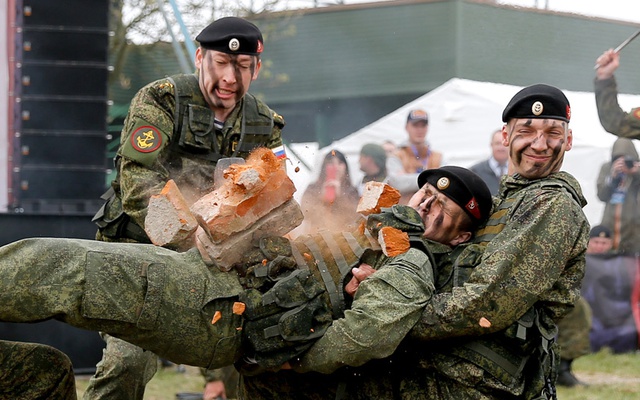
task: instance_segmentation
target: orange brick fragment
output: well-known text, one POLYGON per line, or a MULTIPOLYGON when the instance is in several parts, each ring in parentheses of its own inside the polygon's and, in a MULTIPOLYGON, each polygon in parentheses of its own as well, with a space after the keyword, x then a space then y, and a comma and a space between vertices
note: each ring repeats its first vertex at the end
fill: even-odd
POLYGON ((390 227, 384 227, 380 229, 378 236, 378 241, 385 255, 389 257, 393 257, 404 253, 408 251, 410 247, 410 243, 408 234, 396 228, 390 227))
POLYGON ((246 307, 245 303, 239 302, 234 302, 232 309, 233 314, 240 315, 241 315, 245 312, 246 308, 246 307))
POLYGON ((484 317, 482 317, 479 321, 479 325, 484 328, 488 328, 492 325, 490 321, 484 317))
POLYGON ((213 318, 211 323, 214 324, 219 321, 222 317, 222 313, 220 311, 216 311, 214 314, 213 318))
POLYGON ((371 181, 366 183, 361 197, 357 206, 356 212, 366 216, 367 215, 378 213, 385 207, 390 207, 398 203, 401 197, 401 195, 399 191, 385 183, 371 181))

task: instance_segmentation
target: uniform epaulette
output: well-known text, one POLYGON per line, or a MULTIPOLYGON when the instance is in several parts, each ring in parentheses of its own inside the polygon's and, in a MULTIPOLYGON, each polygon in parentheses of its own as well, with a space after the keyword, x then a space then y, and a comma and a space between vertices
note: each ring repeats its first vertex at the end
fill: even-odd
POLYGON ((282 116, 275 112, 273 112, 273 118, 274 124, 275 124, 281 127, 284 127, 285 123, 284 119, 282 116))
POLYGON ((163 79, 156 81, 154 84, 154 89, 159 93, 165 94, 169 94, 173 95, 174 93, 174 86, 170 79, 163 79))
POLYGON ((284 119, 281 115, 276 112, 272 110, 271 113, 271 114, 273 117, 273 123, 281 128, 285 125, 284 119))

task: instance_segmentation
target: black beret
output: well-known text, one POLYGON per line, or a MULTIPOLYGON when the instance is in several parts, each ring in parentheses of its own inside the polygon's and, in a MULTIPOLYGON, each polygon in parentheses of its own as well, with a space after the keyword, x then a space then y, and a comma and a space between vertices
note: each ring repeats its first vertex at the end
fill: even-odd
POLYGON ((534 119, 557 119, 569 122, 571 114, 569 101, 561 90, 555 87, 544 84, 535 84, 521 90, 513 97, 504 110, 502 116, 503 122, 508 122, 511 118, 534 119))
POLYGON ((234 17, 225 17, 215 21, 203 29, 196 38, 203 48, 217 51, 229 54, 235 54, 258 55, 263 52, 263 38, 259 29, 253 24, 245 19, 234 17))
POLYGON ((437 169, 429 169, 421 172, 418 178, 418 184, 421 189, 427 182, 429 183, 461 207, 471 218, 475 226, 477 226, 486 221, 490 214, 492 206, 492 197, 489 189, 485 182, 475 173, 465 168, 454 166, 445 166, 437 169))
POLYGON ((591 229, 589 234, 589 238, 601 237, 602 238, 611 238, 611 232, 606 226, 600 225, 596 225, 598 226, 595 226, 591 229))

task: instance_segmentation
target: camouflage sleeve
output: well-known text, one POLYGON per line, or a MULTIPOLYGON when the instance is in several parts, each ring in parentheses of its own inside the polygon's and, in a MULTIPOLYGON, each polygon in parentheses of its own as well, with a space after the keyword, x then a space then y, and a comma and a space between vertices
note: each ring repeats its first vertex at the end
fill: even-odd
POLYGON ((535 303, 542 304, 552 319, 556 321, 569 311, 579 294, 581 280, 584 274, 585 253, 589 226, 578 204, 562 190, 554 189, 530 192, 510 214, 508 226, 488 244, 479 264, 474 268, 467 283, 460 287, 454 287, 451 292, 436 294, 426 307, 422 317, 411 332, 411 336, 419 340, 431 340, 470 335, 475 336, 505 329, 520 318, 535 303))
POLYGON ((274 126, 272 130, 272 134, 267 145, 268 148, 273 149, 283 145, 282 130, 285 126, 285 122, 282 116, 272 111, 273 115, 274 122, 274 126))
POLYGON ((168 80, 164 79, 152 83, 141 89, 132 100, 129 113, 125 121, 118 152, 119 162, 119 180, 121 185, 123 210, 140 226, 144 226, 148 201, 152 195, 159 193, 169 178, 169 173, 158 160, 159 154, 168 146, 174 125, 173 109, 175 104, 173 86, 168 80))
POLYGON ((223 368, 213 369, 200 368, 201 375, 202 375, 205 380, 205 382, 222 381, 225 376, 223 368))
POLYGON ((605 130, 619 137, 640 139, 640 108, 634 108, 628 113, 623 111, 619 105, 617 97, 618 93, 615 78, 600 80, 596 79, 594 83, 597 109, 600 120, 602 125, 605 130))
POLYGON ((297 372, 317 371, 323 373, 330 373, 344 365, 359 366, 372 359, 384 358, 391 355, 419 317, 425 305, 430 299, 434 289, 431 268, 427 255, 417 249, 410 249, 407 253, 390 259, 380 270, 362 282, 358 289, 351 308, 346 310, 343 318, 334 321, 323 337, 318 340, 301 359, 291 363, 297 372))

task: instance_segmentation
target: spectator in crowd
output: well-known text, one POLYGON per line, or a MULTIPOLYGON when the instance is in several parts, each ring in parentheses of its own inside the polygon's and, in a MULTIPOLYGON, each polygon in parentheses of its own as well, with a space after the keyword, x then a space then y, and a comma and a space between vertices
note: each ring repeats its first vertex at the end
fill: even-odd
POLYGON ((596 102, 598 113, 601 123, 605 130, 619 137, 640 139, 640 108, 634 108, 629 112, 623 111, 619 105, 617 97, 618 91, 614 73, 620 65, 620 55, 612 49, 608 49, 595 61, 598 66, 596 70, 596 77, 594 82, 596 102))
POLYGON ((428 131, 428 114, 423 109, 414 109, 408 114, 405 129, 408 135, 408 139, 399 145, 394 157, 389 157, 387 164, 389 184, 399 190, 402 194, 401 204, 407 204, 412 195, 419 189, 416 184, 419 173, 426 169, 432 169, 440 167, 442 163, 442 154, 432 150, 426 139, 428 131))
POLYGON ((393 142, 389 140, 385 140, 382 144, 383 149, 384 149, 387 156, 388 157, 395 156, 395 155, 397 151, 397 146, 393 142))
MULTIPOLYGON (((566 387, 585 386, 587 385, 578 379, 574 374, 572 370, 572 364, 574 360, 580 357, 591 353, 590 334, 592 323, 592 311, 590 305, 584 297, 580 297, 576 302, 573 310, 558 322, 558 332, 557 341, 560 347, 560 354, 561 358, 558 367, 558 372, 557 385, 566 387)), ((601 255, 609 253, 612 247, 611 231, 603 225, 596 225, 590 231, 586 255, 601 255)), ((587 266, 590 258, 586 257, 587 266)))
POLYGON ((363 145, 360 152, 359 161, 360 170, 364 173, 364 175, 358 187, 358 192, 361 194, 366 183, 371 181, 380 182, 388 182, 387 165, 387 153, 383 147, 383 146, 373 143, 369 143, 364 145, 363 145))
POLYGON ((470 167, 470 169, 481 177, 488 186, 493 196, 497 194, 501 178, 504 175, 508 173, 508 148, 503 145, 502 133, 501 128, 492 133, 490 145, 492 154, 490 158, 480 162, 470 167))
POLYGON ((343 153, 335 149, 328 152, 323 160, 318 179, 307 187, 301 199, 301 206, 304 216, 304 222, 300 232, 307 234, 316 233, 320 230, 340 231, 356 223, 358 216, 356 210, 359 199, 359 194, 357 189, 352 183, 347 162, 343 153))
POLYGON ((606 254, 612 252, 613 242, 611 235, 611 231, 605 226, 601 225, 596 225, 591 229, 590 234, 589 242, 588 243, 587 254, 606 254))
POLYGON ((632 255, 640 253, 640 166, 638 154, 632 140, 624 138, 618 138, 613 144, 611 161, 602 165, 597 181, 597 194, 599 199, 606 203, 601 223, 612 231, 613 244, 613 250, 620 253, 632 255))
POLYGON ((405 172, 409 174, 418 174, 426 169, 432 169, 440 167, 442 160, 442 154, 432 150, 426 139, 428 131, 428 115, 426 111, 419 109, 415 109, 408 114, 405 128, 408 135, 408 141, 399 144, 397 154, 401 161, 405 172))

